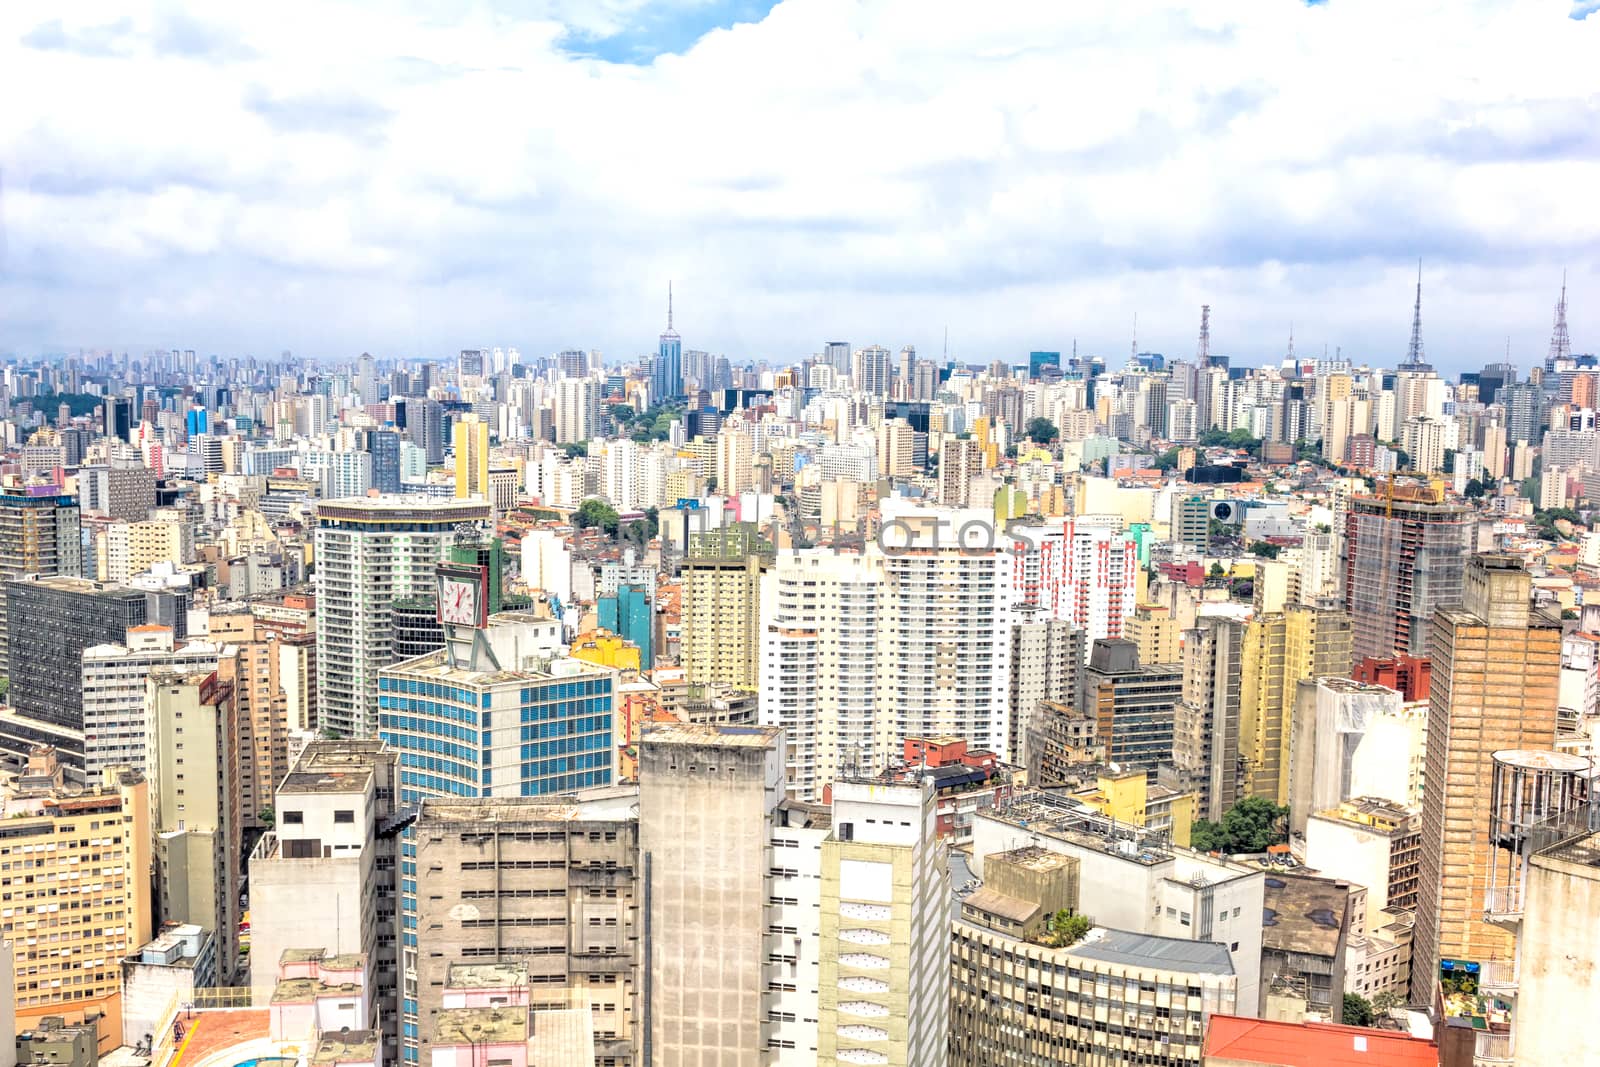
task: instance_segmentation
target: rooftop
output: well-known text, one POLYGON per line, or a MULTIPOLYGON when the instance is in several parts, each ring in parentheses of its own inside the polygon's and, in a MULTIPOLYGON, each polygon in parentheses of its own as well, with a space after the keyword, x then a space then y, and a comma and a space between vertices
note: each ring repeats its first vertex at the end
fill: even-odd
POLYGON ((304 794, 339 794, 364 792, 373 777, 370 767, 351 770, 327 771, 311 771, 295 770, 286 775, 278 787, 277 793, 304 794))
POLYGON ((528 965, 521 961, 476 964, 453 963, 448 966, 445 987, 451 989, 490 989, 526 985, 528 981, 528 965))
POLYGON ((1202 1053, 1208 1061, 1213 1058, 1278 1067, 1438 1067, 1438 1047, 1431 1041, 1389 1031, 1316 1023, 1289 1023, 1217 1014, 1211 1016, 1202 1053))
POLYGON ((642 739, 652 745, 675 745, 711 747, 766 748, 783 733, 780 727, 744 726, 713 724, 663 723, 648 727, 642 739))
POLYGON ((491 1007, 440 1009, 435 1021, 435 1045, 481 1045, 487 1043, 526 1042, 528 1034, 528 1009, 524 1007, 491 1007))
POLYGON ((999 916, 1019 924, 1025 923, 1034 917, 1041 909, 1038 904, 1005 894, 990 887, 985 886, 974 891, 962 901, 963 907, 968 907, 999 916))
POLYGON ((1342 881, 1279 872, 1266 874, 1264 886, 1263 948, 1330 957, 1339 951, 1341 933, 1345 928, 1350 898, 1350 884, 1342 881))
POLYGON ((1201 942, 1097 927, 1083 940, 1069 949, 1070 955, 1107 962, 1139 967, 1157 967, 1185 973, 1231 975, 1234 971, 1228 945, 1218 942, 1201 942))
POLYGON ((555 678, 580 678, 612 675, 609 669, 579 659, 563 657, 563 664, 575 665, 568 671, 558 675, 549 672, 525 669, 473 670, 468 667, 451 666, 449 650, 441 649, 410 659, 401 661, 383 668, 386 673, 402 673, 409 677, 420 677, 472 686, 488 686, 497 684, 549 680, 555 678))
POLYGON ((379 1038, 377 1032, 372 1030, 345 1030, 337 1032, 324 1031, 309 1058, 311 1064, 374 1063, 379 1038))
POLYGON ((990 854, 986 859, 999 860, 1037 872, 1046 872, 1072 866, 1073 862, 1071 858, 1038 846, 1024 846, 1010 851, 990 854))
POLYGON ((350 996, 360 994, 362 987, 357 983, 328 984, 319 979, 306 977, 283 979, 278 982, 272 994, 272 1004, 305 1002, 327 995, 339 995, 350 996))

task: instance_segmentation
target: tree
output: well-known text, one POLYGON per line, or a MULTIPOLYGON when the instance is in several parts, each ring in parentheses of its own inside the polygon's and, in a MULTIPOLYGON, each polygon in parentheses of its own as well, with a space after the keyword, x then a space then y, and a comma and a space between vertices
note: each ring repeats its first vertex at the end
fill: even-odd
POLYGON ((1259 454, 1261 440, 1250 434, 1248 430, 1240 429, 1228 432, 1212 428, 1200 436, 1199 444, 1205 447, 1223 447, 1246 450, 1252 454, 1259 454))
POLYGON ((1213 562, 1208 572, 1209 576, 1213 578, 1220 578, 1225 576, 1226 572, 1219 562, 1213 562))
POLYGON ((1369 1027, 1373 1021, 1373 1005, 1363 997, 1354 993, 1345 993, 1343 997, 1343 1024, 1348 1026, 1369 1027))
POLYGON ((1059 437, 1059 430, 1050 419, 1040 416, 1032 418, 1026 425, 1025 435, 1035 443, 1041 445, 1047 445, 1059 437))
POLYGON ((1191 847, 1200 851, 1230 854, 1264 852, 1270 846, 1287 840, 1287 809, 1262 796, 1243 798, 1226 812, 1220 822, 1201 819, 1195 821, 1191 828, 1191 847))
POLYGON ((578 528, 599 528, 612 535, 616 534, 619 518, 617 511, 605 502, 597 498, 587 500, 573 513, 572 521, 578 528))
POLYGON ((1179 451, 1177 447, 1173 447, 1155 457, 1152 465, 1154 469, 1161 471, 1171 471, 1177 467, 1179 451))
POLYGON ((1256 556, 1271 560, 1276 560, 1280 554, 1281 546, 1265 542, 1257 541, 1250 546, 1250 552, 1256 556))
POLYGON ((560 446, 567 456, 575 458, 587 456, 588 453, 587 442, 570 442, 560 446))
POLYGON ((1072 945, 1087 935, 1093 925, 1092 921, 1086 916, 1063 909, 1052 914, 1045 923, 1042 939, 1047 947, 1064 947, 1072 945))
POLYGON ((1376 994, 1371 1000, 1371 1004, 1375 1019, 1381 1015, 1387 1015, 1393 1008, 1405 1006, 1405 998, 1399 993, 1393 990, 1385 990, 1376 994))
POLYGON ((1486 489, 1483 483, 1477 478, 1471 478, 1467 482, 1464 488, 1464 496, 1468 499, 1480 499, 1486 495, 1486 489))

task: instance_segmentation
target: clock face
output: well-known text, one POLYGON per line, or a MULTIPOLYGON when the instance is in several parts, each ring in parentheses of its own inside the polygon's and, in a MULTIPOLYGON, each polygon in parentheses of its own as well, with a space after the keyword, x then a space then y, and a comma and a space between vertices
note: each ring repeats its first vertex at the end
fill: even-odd
POLYGON ((475 626, 479 623, 478 585, 470 581, 446 579, 441 583, 440 598, 440 621, 445 624, 475 626))

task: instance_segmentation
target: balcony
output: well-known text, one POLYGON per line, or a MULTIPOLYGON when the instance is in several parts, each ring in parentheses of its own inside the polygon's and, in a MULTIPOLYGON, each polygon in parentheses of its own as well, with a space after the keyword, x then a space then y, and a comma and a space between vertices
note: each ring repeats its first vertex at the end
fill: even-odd
POLYGON ((1509 1064, 1514 1063, 1512 1035, 1508 1033, 1479 1032, 1476 1036, 1476 1044, 1474 1056, 1474 1065, 1486 1065, 1509 1064))
POLYGON ((1484 904, 1484 917, 1487 922, 1502 924, 1515 924, 1521 921, 1523 909, 1523 895, 1521 887, 1517 886, 1494 887, 1485 891, 1484 904))
POLYGON ((1516 994, 1519 980, 1517 962, 1513 960, 1491 960, 1483 962, 1480 966, 1479 982, 1480 990, 1486 994, 1502 996, 1512 996, 1516 994))

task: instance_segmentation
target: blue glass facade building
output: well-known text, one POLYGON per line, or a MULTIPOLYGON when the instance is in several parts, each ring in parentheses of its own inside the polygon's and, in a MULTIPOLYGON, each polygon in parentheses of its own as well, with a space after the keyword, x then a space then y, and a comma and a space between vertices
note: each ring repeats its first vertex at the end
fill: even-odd
POLYGON ((649 589, 624 583, 619 586, 616 596, 603 595, 597 598, 598 625, 639 647, 641 669, 648 670, 653 668, 653 606, 649 589))

